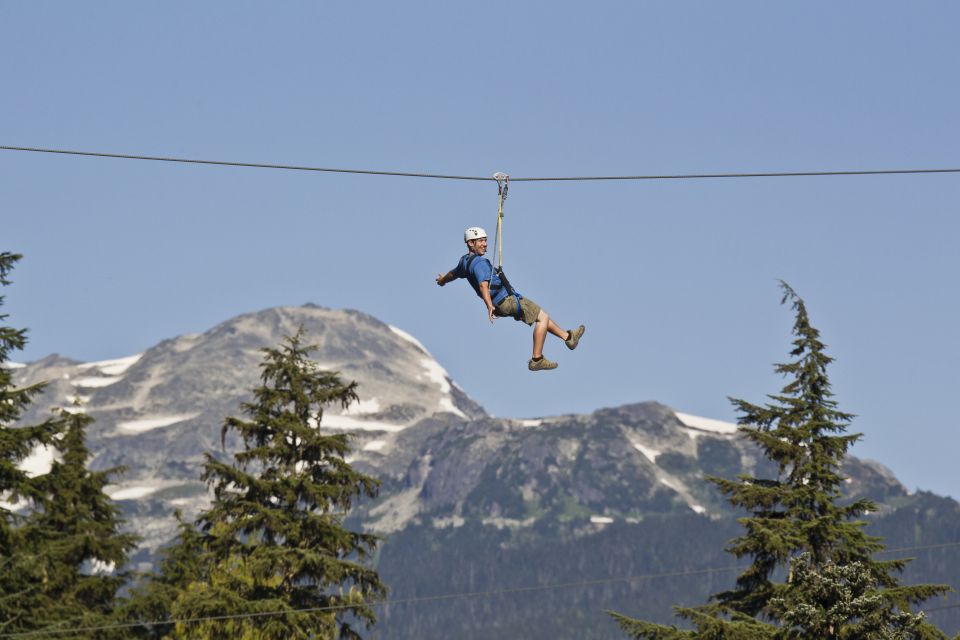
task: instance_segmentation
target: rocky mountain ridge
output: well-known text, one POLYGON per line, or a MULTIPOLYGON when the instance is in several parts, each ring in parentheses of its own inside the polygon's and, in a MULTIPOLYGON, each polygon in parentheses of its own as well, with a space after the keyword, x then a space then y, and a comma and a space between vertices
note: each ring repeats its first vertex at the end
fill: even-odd
MULTIPOLYGON (((492 418, 463 392, 415 338, 360 312, 307 307, 270 309, 233 318, 204 333, 166 340, 139 355, 85 364, 54 355, 18 369, 18 384, 48 381, 48 389, 23 420, 41 420, 55 405, 86 412, 96 419, 88 435, 95 469, 124 465, 127 470, 110 492, 114 499, 127 502, 147 548, 155 549, 174 533, 169 515, 177 508, 191 516, 207 503, 206 488, 198 481, 204 452, 227 455, 237 443, 221 448, 219 437, 223 417, 236 413, 257 382, 261 350, 304 327, 319 364, 359 383, 360 401, 345 411, 333 407, 325 413, 322 426, 355 434, 353 462, 386 481, 381 499, 359 511, 366 528, 385 535, 426 518, 440 526, 456 526, 469 516, 498 526, 523 527, 550 513, 573 521, 578 513, 598 527, 618 520, 635 521, 651 511, 684 509, 717 517, 725 508, 698 475, 702 472, 720 474, 752 469, 758 462, 737 437, 735 425, 675 412, 654 402, 598 411, 586 416, 559 416, 520 420, 492 418), (629 478, 627 492, 610 487, 613 478, 629 478), (563 508, 545 505, 543 495, 562 498, 563 508), (497 500, 478 490, 478 484, 503 495, 497 500), (485 477, 494 462, 500 466, 497 477, 485 477), (641 484, 645 492, 641 501, 635 493, 641 484)), ((890 472, 875 464, 857 465, 850 481, 883 488, 882 493, 906 494, 890 472)), ((38 452, 29 463, 42 471, 50 452, 38 452)))

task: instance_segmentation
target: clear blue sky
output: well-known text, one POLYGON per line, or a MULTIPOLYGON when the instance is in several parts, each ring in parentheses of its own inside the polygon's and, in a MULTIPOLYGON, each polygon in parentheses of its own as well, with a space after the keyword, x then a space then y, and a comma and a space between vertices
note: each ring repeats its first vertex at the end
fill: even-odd
MULTIPOLYGON (((482 305, 462 282, 439 290, 432 280, 461 254, 463 227, 494 224, 497 192, 493 184, 224 168, 0 152, 1 249, 26 254, 5 294, 12 324, 30 328, 31 344, 18 359, 33 360, 54 352, 84 361, 134 354, 177 334, 203 331, 234 315, 276 305, 314 304, 360 309, 415 334, 470 394, 496 415, 528 418, 654 399, 686 412, 733 420, 727 395, 758 401, 781 386, 770 365, 787 357, 792 316, 779 302, 777 279, 784 278, 803 296, 836 361, 831 377, 842 408, 860 415, 853 426, 867 437, 853 452, 888 464, 909 486, 960 496, 955 467, 958 433, 960 175, 641 182, 514 184, 507 205, 505 265, 514 283, 566 325, 585 322, 588 331, 577 353, 548 345, 561 368, 547 375, 526 372, 530 330, 509 320, 487 323, 482 305)), ((510 2, 459 3, 57 2, 0 2, 0 144, 290 164, 482 175, 502 170, 517 176, 960 167, 960 96, 957 79, 959 5, 945 2, 510 2)))

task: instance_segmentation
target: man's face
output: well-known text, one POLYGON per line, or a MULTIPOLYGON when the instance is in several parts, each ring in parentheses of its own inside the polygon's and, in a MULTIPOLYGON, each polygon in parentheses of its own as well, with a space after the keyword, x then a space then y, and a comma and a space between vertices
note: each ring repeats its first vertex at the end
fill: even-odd
POLYGON ((470 250, 477 255, 481 256, 484 255, 487 249, 487 245, 488 241, 486 237, 473 240, 469 240, 467 244, 470 250))

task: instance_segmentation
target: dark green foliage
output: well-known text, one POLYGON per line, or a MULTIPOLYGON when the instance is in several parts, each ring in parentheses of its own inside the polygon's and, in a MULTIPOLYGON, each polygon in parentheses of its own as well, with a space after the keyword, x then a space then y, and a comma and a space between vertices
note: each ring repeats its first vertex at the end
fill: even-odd
POLYGON ((817 567, 810 553, 803 553, 791 561, 790 586, 781 596, 771 600, 770 608, 783 625, 778 637, 784 640, 803 640, 807 638, 821 638, 825 640, 839 640, 843 638, 868 638, 880 640, 908 640, 918 635, 924 618, 923 614, 916 615, 891 608, 883 590, 874 588, 875 581, 869 570, 863 563, 855 562, 842 566, 829 562, 817 567))
POLYGON ((579 640, 617 637, 616 623, 602 612, 603 608, 637 606, 650 615, 669 613, 670 604, 700 602, 729 581, 733 573, 726 571, 628 581, 629 576, 666 574, 732 564, 722 551, 722 544, 735 533, 736 524, 729 519, 713 521, 690 512, 651 515, 636 523, 615 522, 590 535, 579 538, 560 537, 555 533, 531 538, 529 530, 482 526, 477 522, 439 528, 428 522, 409 526, 391 535, 384 544, 377 569, 397 599, 445 594, 485 593, 481 596, 385 606, 375 637, 384 640, 485 640, 490 638, 552 640, 579 640))
POLYGON ((50 471, 33 479, 31 500, 33 508, 18 531, 31 555, 34 574, 43 586, 36 592, 32 608, 44 614, 37 624, 41 629, 53 624, 72 627, 109 625, 118 594, 128 576, 121 571, 127 561, 128 554, 136 546, 137 536, 119 531, 122 524, 118 508, 103 491, 113 475, 123 470, 117 468, 92 473, 86 468, 90 455, 85 443, 86 428, 94 419, 79 412, 71 413, 64 411, 60 413, 66 430, 53 444, 62 459, 53 462, 50 471))
POLYGON ((611 616, 617 621, 623 631, 631 637, 654 640, 772 640, 778 636, 776 627, 740 613, 729 612, 727 618, 720 618, 705 610, 699 609, 676 608, 678 615, 689 620, 695 629, 680 629, 675 626, 667 626, 634 619, 612 612, 611 616))
POLYGON ((512 482, 509 473, 501 473, 501 469, 493 466, 488 466, 482 472, 477 486, 467 499, 480 513, 485 513, 504 518, 522 519, 528 516, 528 510, 533 510, 534 506, 526 504, 516 484, 512 482))
MULTIPOLYGON (((805 304, 786 283, 781 283, 784 293, 781 303, 791 302, 794 314, 792 361, 777 365, 775 371, 789 380, 779 394, 770 395, 768 404, 759 405, 738 399, 730 399, 739 412, 740 432, 777 466, 775 477, 740 476, 736 479, 710 478, 732 505, 750 514, 738 520, 746 531, 729 543, 728 551, 738 558, 750 558, 751 564, 737 578, 735 588, 713 595, 714 603, 695 609, 678 609, 678 614, 695 625, 697 631, 682 631, 617 615, 622 628, 635 638, 767 638, 783 623, 784 602, 798 599, 794 584, 775 582, 775 572, 788 569, 792 559, 802 552, 815 572, 827 566, 843 569, 854 564, 867 579, 862 587, 878 597, 888 615, 892 616, 950 589, 943 585, 900 586, 894 574, 903 570, 907 560, 876 561, 873 556, 885 548, 879 538, 866 534, 861 516, 877 507, 867 498, 845 503, 840 492, 844 479, 839 470, 849 448, 861 435, 845 433, 853 416, 837 409, 826 370, 833 359, 826 355, 817 330, 810 324, 805 304)), ((917 632, 925 637, 944 637, 931 627, 921 623, 917 632)), ((857 638, 886 637, 863 635, 857 638)))
MULTIPOLYGON (((0 326, 0 504, 0 522, 0 633, 33 628, 38 622, 32 604, 42 586, 34 579, 41 563, 35 549, 30 549, 24 541, 19 528, 36 492, 28 476, 18 465, 38 446, 51 443, 61 426, 57 420, 51 419, 39 425, 12 427, 34 398, 43 391, 44 384, 39 384, 18 388, 14 385, 12 370, 7 366, 11 353, 22 349, 26 343, 26 330, 0 326)), ((0 286, 10 285, 9 275, 21 255, 0 252, 0 286)), ((7 319, 7 315, 0 313, 0 323, 7 319)), ((0 307, 5 298, 0 295, 0 307)))
POLYGON ((737 475, 741 469, 741 461, 739 449, 729 442, 713 439, 702 439, 698 444, 698 452, 697 456, 704 473, 715 477, 731 477, 737 475))
MULTIPOLYGON (((116 469, 93 473, 86 468, 90 455, 85 443, 85 432, 92 419, 79 412, 62 412, 39 425, 13 427, 33 398, 43 390, 43 383, 16 389, 10 369, 3 366, 12 351, 22 349, 26 341, 25 331, 0 326, 0 499, 17 506, 12 508, 0 507, 0 632, 27 632, 52 627, 84 627, 108 624, 125 576, 115 571, 125 565, 128 553, 135 545, 136 537, 120 533, 119 511, 102 491, 116 469), (51 447, 60 455, 48 472, 32 478, 18 467, 22 461, 41 444, 51 447)), ((8 274, 20 256, 4 253, 0 255, 0 285, 9 285, 8 274)))
POLYGON ((688 474, 693 473, 699 470, 696 458, 684 455, 677 452, 670 452, 659 455, 655 464, 673 474, 688 474))
POLYGON ((353 469, 344 459, 350 448, 347 434, 325 434, 320 427, 325 405, 337 404, 345 408, 356 399, 356 383, 344 384, 336 373, 322 371, 306 357, 312 348, 302 343, 302 329, 277 349, 266 349, 260 385, 254 392, 254 401, 242 406, 249 419, 226 418, 221 437, 235 430, 245 445, 232 465, 220 462, 208 454, 203 477, 215 491, 212 506, 200 516, 203 551, 199 578, 191 581, 173 603, 171 614, 178 619, 285 611, 290 613, 177 624, 175 636, 188 638, 359 638, 356 623, 372 624, 376 620, 370 601, 384 596, 386 588, 365 561, 376 548, 377 537, 348 530, 341 524, 357 496, 376 496, 380 482, 353 469))
MULTIPOLYGON (((8 426, 16 422, 35 396, 42 392, 44 385, 38 384, 18 389, 14 387, 12 371, 6 367, 0 366, 0 425, 8 426)), ((0 330, 0 365, 10 362, 10 352, 22 350, 26 344, 26 330, 2 326, 0 330)), ((21 255, 0 252, 0 286, 8 286, 11 282, 8 277, 21 255)), ((5 466, 0 468, 0 482, 18 476, 5 466)), ((8 314, 0 314, 0 322, 7 320, 8 314)), ((4 304, 5 296, 0 296, 0 306, 4 304)), ((8 463, 8 459, 4 458, 2 463, 8 463)), ((6 446, 3 451, 8 452, 6 446)))

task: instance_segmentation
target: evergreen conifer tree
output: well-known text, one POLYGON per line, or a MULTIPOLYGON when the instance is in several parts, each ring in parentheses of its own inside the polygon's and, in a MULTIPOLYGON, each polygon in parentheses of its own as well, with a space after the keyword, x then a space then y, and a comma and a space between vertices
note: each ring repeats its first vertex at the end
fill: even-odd
POLYGON ((791 587, 770 601, 771 609, 784 626, 778 637, 787 640, 804 640, 808 638, 819 638, 825 640, 840 640, 844 638, 867 638, 879 640, 909 640, 920 634, 924 615, 893 610, 874 587, 875 581, 869 570, 860 561, 841 566, 828 561, 817 568, 811 555, 805 552, 791 561, 791 587))
POLYGON ((49 471, 32 479, 31 500, 33 507, 20 528, 20 535, 27 545, 38 552, 37 576, 42 586, 36 593, 31 607, 44 613, 35 626, 41 629, 56 625, 76 628, 109 625, 119 602, 118 593, 129 576, 123 572, 130 551, 137 545, 138 536, 121 532, 122 522, 119 509, 104 492, 104 488, 122 468, 115 468, 93 472, 86 467, 91 456, 86 444, 86 429, 94 421, 77 406, 71 411, 60 411, 65 431, 51 444, 59 452, 59 460, 54 460, 49 471))
MULTIPOLYGON (((796 623, 782 620, 783 602, 791 600, 792 581, 775 582, 775 572, 788 569, 792 558, 806 552, 810 569, 820 573, 825 566, 844 568, 855 563, 867 578, 870 592, 892 616, 950 589, 944 585, 900 586, 894 574, 902 570, 908 560, 877 561, 872 556, 885 548, 879 538, 866 534, 861 516, 877 507, 868 499, 845 502, 840 489, 844 479, 839 470, 849 448, 862 435, 845 433, 853 416, 837 409, 826 370, 833 358, 826 355, 818 330, 811 326, 804 301, 784 282, 782 303, 791 302, 794 315, 792 360, 774 369, 789 380, 779 394, 769 396, 770 402, 760 405, 737 399, 730 399, 739 412, 740 432, 778 466, 777 478, 762 478, 743 475, 736 479, 710 478, 733 505, 750 513, 739 520, 746 532, 731 541, 728 551, 739 558, 751 558, 751 563, 737 579, 735 588, 714 595, 710 604, 696 608, 679 608, 677 614, 693 623, 695 630, 681 630, 612 614, 631 637, 661 640, 680 638, 782 638, 783 628, 796 623)), ((929 624, 919 622, 912 638, 943 638, 943 634, 929 624)), ((837 637, 884 638, 870 635, 837 637)))
MULTIPOLYGON (((37 447, 50 444, 62 426, 59 420, 52 418, 37 425, 13 427, 34 398, 43 391, 45 384, 35 384, 19 388, 14 384, 12 370, 8 365, 11 353, 23 349, 26 343, 26 330, 0 325, 0 632, 8 633, 32 629, 40 613, 33 608, 32 603, 41 586, 35 579, 43 556, 25 543, 21 534, 20 527, 33 494, 31 479, 20 467, 21 462, 37 447)), ((10 273, 21 256, 3 251, 0 255, 0 286, 8 286, 10 273)), ((7 318, 7 314, 0 314, 0 324, 7 318)), ((5 298, 0 295, 0 307, 5 298)))
POLYGON ((303 328, 276 349, 265 349, 260 386, 254 390, 254 400, 241 407, 249 419, 227 417, 220 437, 236 431, 245 446, 231 465, 207 456, 203 477, 214 489, 213 505, 198 519, 203 531, 202 580, 191 583, 174 604, 173 615, 179 619, 242 614, 246 617, 177 624, 176 636, 187 638, 243 638, 262 640, 311 638, 359 638, 356 623, 372 624, 376 619, 369 601, 383 596, 386 590, 375 571, 363 563, 376 548, 377 537, 345 529, 342 522, 357 496, 376 496, 380 482, 353 469, 344 459, 350 447, 347 434, 325 434, 321 428, 324 407, 333 403, 345 408, 356 399, 356 383, 344 384, 336 373, 322 371, 307 357, 312 348, 303 344, 303 328), (279 615, 259 615, 279 611, 290 612, 279 615))

